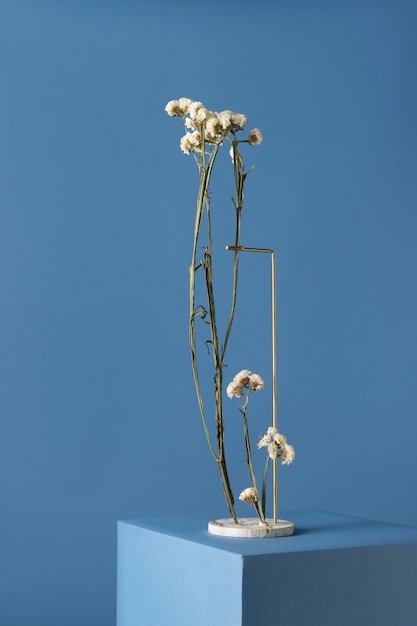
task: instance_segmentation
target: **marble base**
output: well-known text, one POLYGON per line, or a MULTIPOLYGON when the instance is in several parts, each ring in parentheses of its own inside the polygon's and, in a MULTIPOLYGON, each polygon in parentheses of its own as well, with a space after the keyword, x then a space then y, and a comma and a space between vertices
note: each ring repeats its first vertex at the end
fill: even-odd
POLYGON ((239 518, 237 525, 232 518, 223 518, 208 522, 208 533, 225 537, 248 538, 268 538, 290 536, 294 533, 294 524, 286 520, 278 520, 275 524, 272 518, 267 518, 265 524, 262 524, 258 518, 239 518))

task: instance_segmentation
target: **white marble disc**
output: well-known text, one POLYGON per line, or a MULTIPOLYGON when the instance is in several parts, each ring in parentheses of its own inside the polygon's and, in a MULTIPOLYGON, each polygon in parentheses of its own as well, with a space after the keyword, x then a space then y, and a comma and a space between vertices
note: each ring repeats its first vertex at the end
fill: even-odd
POLYGON ((259 518, 238 518, 238 524, 236 524, 232 518, 225 518, 211 521, 208 524, 208 532, 212 534, 228 537, 236 537, 259 538, 288 536, 292 535, 294 531, 294 524, 286 520, 278 520, 275 524, 272 518, 266 518, 266 524, 261 524, 259 518))

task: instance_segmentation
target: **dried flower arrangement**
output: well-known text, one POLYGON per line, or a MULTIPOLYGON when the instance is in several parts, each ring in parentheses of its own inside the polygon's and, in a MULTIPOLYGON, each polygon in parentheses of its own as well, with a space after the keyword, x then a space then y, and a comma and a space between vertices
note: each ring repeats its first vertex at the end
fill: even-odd
MULTIPOLYGON (((252 129, 244 139, 240 135, 249 122, 245 115, 228 110, 218 112, 210 111, 200 102, 185 98, 169 101, 165 108, 168 115, 182 119, 185 133, 180 140, 180 148, 185 154, 193 156, 198 169, 199 179, 190 270, 189 313, 189 339, 193 375, 198 403, 209 449, 219 468, 225 499, 234 523, 239 524, 234 505, 235 501, 230 482, 225 450, 225 421, 223 401, 223 371, 226 364, 225 359, 235 315, 238 282, 239 254, 244 248, 240 242, 241 218, 244 196, 244 188, 247 176, 252 169, 246 172, 241 150, 242 145, 257 146, 264 140, 259 128, 252 129), (224 334, 220 337, 217 322, 215 297, 213 285, 213 251, 210 186, 213 169, 219 149, 225 144, 229 145, 233 172, 234 192, 232 199, 235 211, 234 245, 227 247, 234 251, 233 276, 230 312, 224 334), (197 356, 196 320, 203 320, 209 327, 210 352, 213 360, 214 402, 215 407, 214 424, 215 437, 210 431, 201 389, 197 356), (206 303, 196 303, 196 279, 201 276, 205 287, 206 303), (204 236, 204 254, 201 260, 197 258, 197 250, 201 247, 204 236)), ((258 447, 268 449, 260 496, 253 466, 247 417, 247 411, 250 395, 263 389, 264 383, 262 377, 247 370, 241 370, 227 387, 226 393, 229 398, 244 398, 244 403, 239 409, 243 417, 244 436, 247 460, 252 486, 242 490, 239 499, 254 506, 261 524, 266 524, 266 481, 270 461, 276 462, 279 457, 284 465, 291 463, 295 457, 295 450, 278 431, 275 426, 269 427, 266 434, 259 440, 258 447)))

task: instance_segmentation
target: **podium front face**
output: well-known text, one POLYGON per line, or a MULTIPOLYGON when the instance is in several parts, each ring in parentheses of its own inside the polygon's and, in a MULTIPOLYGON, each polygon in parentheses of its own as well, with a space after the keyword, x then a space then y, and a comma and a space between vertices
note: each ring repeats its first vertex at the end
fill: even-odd
POLYGON ((179 517, 123 521, 118 524, 118 593, 117 626, 258 626, 262 624, 296 626, 417 626, 417 529, 409 528, 325 512, 311 511, 290 514, 295 524, 295 535, 287 537, 255 539, 233 539, 211 535, 207 531, 207 517, 179 517))

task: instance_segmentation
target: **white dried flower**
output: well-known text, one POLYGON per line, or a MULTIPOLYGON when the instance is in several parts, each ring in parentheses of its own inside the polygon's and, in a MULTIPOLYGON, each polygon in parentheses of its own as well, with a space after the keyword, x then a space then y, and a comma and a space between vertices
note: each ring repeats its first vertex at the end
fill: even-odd
POLYGON ((263 389, 264 387, 264 382, 261 376, 257 374, 252 374, 249 378, 249 386, 251 390, 257 392, 263 389))
POLYGON ((232 381, 227 387, 226 392, 228 397, 230 398, 237 397, 237 398, 241 397, 241 386, 232 381))
POLYGON ((267 433, 266 435, 262 436, 260 440, 257 445, 258 449, 268 446, 270 443, 270 435, 269 437, 267 433))
POLYGON ((197 130, 196 130, 191 133, 191 140, 194 145, 194 149, 196 149, 197 150, 201 148, 201 136, 199 131, 197 130))
POLYGON ((203 107, 201 107, 197 112, 196 118, 197 122, 202 123, 206 122, 206 121, 210 116, 210 112, 207 108, 203 107))
POLYGON ((193 145, 190 139, 190 137, 191 133, 186 133, 180 140, 180 147, 182 151, 186 154, 190 154, 190 152, 193 148, 193 145))
POLYGON ((211 132, 211 130, 207 130, 207 125, 206 128, 205 137, 207 141, 222 145, 222 140, 223 136, 220 134, 211 132))
POLYGON ((194 101, 189 107, 188 109, 188 113, 192 118, 196 119, 198 110, 204 106, 202 102, 198 101, 194 101))
POLYGON ((288 444, 285 444, 282 449, 281 452, 281 460, 283 465, 288 465, 294 461, 295 457, 295 450, 293 446, 288 444))
POLYGON ((213 132, 220 132, 221 128, 221 124, 220 123, 217 115, 212 112, 210 112, 210 114, 207 120, 206 124, 206 128, 211 128, 209 129, 213 132))
POLYGON ((193 130, 197 129, 197 125, 196 122, 189 117, 186 117, 185 122, 185 126, 190 129, 193 130))
POLYGON ((270 459, 274 459, 278 456, 277 455, 279 449, 275 442, 273 441, 268 444, 268 452, 270 459))
POLYGON ((199 148, 201 139, 199 131, 192 131, 194 132, 187 133, 181 138, 180 143, 181 150, 186 154, 189 154, 191 151, 199 148))
POLYGON ((248 124, 248 120, 245 115, 238 113, 232 113, 230 121, 233 128, 237 130, 241 130, 242 129, 248 124))
POLYGON ((274 442, 276 443, 278 447, 280 447, 284 446, 287 442, 287 440, 285 436, 277 432, 273 437, 274 442))
POLYGON ((233 114, 233 112, 229 110, 226 110, 219 113, 218 118, 222 128, 226 132, 230 130, 232 125, 231 121, 231 117, 233 114))
POLYGON ((252 373, 248 370, 242 370, 236 374, 233 380, 235 383, 243 386, 247 386, 249 384, 249 380, 252 373))
POLYGON ((257 128, 255 128, 249 133, 248 140, 251 145, 258 145, 263 141, 263 137, 261 131, 257 128))
POLYGON ((178 101, 178 106, 181 111, 183 116, 187 114, 189 108, 193 101, 191 99, 182 97, 178 101))
POLYGON ((210 113, 210 118, 209 116, 206 122, 206 136, 210 139, 220 139, 221 135, 222 128, 220 123, 218 117, 212 113, 210 113))
POLYGON ((181 116, 182 114, 181 108, 180 108, 178 100, 172 100, 167 103, 165 110, 170 116, 181 116))
POLYGON ((272 459, 276 459, 279 454, 283 464, 291 464, 295 457, 295 451, 293 446, 287 444, 287 440, 285 436, 279 433, 275 427, 271 426, 268 429, 266 434, 262 437, 258 443, 258 449, 265 447, 267 447, 269 457, 272 459))
POLYGON ((239 499, 248 504, 253 504, 257 502, 257 498, 255 489, 253 487, 249 487, 242 491, 240 495, 239 494, 239 499))

